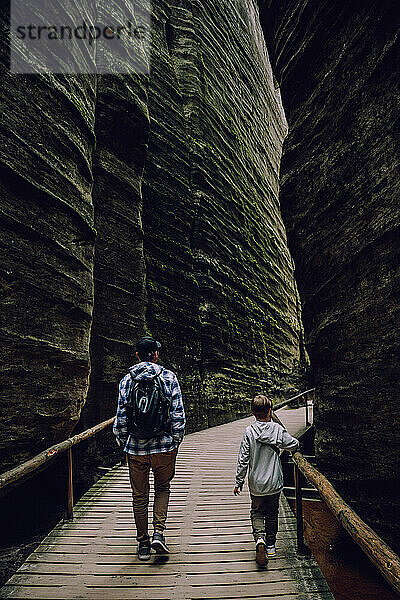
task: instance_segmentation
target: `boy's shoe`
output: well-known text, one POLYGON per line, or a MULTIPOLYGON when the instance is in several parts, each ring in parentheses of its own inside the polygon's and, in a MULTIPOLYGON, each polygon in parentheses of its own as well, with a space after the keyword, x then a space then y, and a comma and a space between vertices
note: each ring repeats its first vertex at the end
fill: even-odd
POLYGON ((158 553, 169 553, 169 549, 166 543, 165 544, 165 539, 163 534, 159 532, 154 532, 152 540, 151 547, 158 553))
POLYGON ((275 545, 269 545, 266 547, 267 557, 270 558, 275 557, 276 555, 276 549, 275 545))
POLYGON ((139 560, 149 560, 151 556, 150 551, 150 540, 147 540, 139 542, 137 550, 137 553, 139 560))
POLYGON ((266 566, 268 562, 268 559, 266 553, 266 548, 264 539, 260 538, 259 538, 256 543, 256 561, 259 566, 266 566))

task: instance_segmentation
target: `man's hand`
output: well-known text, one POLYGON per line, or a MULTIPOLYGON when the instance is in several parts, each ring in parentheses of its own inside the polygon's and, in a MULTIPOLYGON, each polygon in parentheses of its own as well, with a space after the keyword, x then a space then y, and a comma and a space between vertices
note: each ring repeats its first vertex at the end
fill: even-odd
POLYGON ((241 489, 238 487, 236 485, 233 492, 235 496, 240 494, 241 493, 241 489))

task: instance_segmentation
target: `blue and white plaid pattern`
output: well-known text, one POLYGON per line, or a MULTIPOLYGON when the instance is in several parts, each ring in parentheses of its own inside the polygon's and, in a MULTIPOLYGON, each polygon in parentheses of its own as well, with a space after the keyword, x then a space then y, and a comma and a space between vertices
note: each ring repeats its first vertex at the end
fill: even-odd
POLYGON ((119 390, 118 406, 116 415, 113 426, 113 431, 120 446, 128 453, 134 455, 145 455, 156 453, 171 451, 178 447, 182 440, 184 435, 185 423, 185 415, 180 387, 176 375, 171 371, 164 369, 161 376, 165 384, 167 392, 171 398, 171 435, 165 435, 161 437, 153 438, 146 440, 134 438, 133 436, 128 434, 127 421, 127 401, 133 381, 130 373, 133 373, 135 377, 148 373, 155 374, 162 369, 154 363, 148 362, 142 362, 130 369, 129 373, 120 381, 119 390))

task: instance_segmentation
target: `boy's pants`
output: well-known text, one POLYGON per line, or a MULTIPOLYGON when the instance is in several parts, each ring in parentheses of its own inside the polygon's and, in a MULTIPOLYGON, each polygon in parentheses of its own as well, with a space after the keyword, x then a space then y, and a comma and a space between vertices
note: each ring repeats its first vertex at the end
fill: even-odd
POLYGON ((250 493, 251 501, 251 508, 250 515, 252 524, 254 540, 256 541, 260 538, 264 539, 267 545, 273 545, 275 544, 278 527, 278 516, 280 491, 276 494, 261 496, 254 496, 250 493))
POLYGON ((154 490, 153 525, 155 531, 164 532, 170 493, 170 483, 175 473, 175 466, 177 453, 177 449, 167 452, 163 452, 146 455, 134 455, 128 454, 128 462, 133 501, 133 510, 137 533, 136 539, 140 542, 149 539, 148 530, 149 479, 150 467, 153 471, 154 477, 154 490))

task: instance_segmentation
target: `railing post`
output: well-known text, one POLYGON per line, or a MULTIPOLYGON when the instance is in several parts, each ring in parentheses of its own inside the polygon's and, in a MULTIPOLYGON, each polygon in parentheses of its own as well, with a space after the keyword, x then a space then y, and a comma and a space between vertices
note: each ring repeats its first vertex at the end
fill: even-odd
POLYGON ((309 418, 308 398, 307 394, 303 397, 305 397, 305 412, 306 426, 310 426, 311 424, 309 418))
POLYGON ((294 471, 295 493, 296 514, 297 534, 297 551, 299 555, 310 555, 310 551, 308 547, 304 542, 303 523, 302 491, 301 485, 302 483, 302 475, 299 469, 294 462, 294 471))
POLYGON ((73 517, 73 507, 74 503, 73 492, 73 470, 72 451, 72 447, 67 449, 68 465, 68 486, 67 509, 67 519, 72 521, 73 517))

